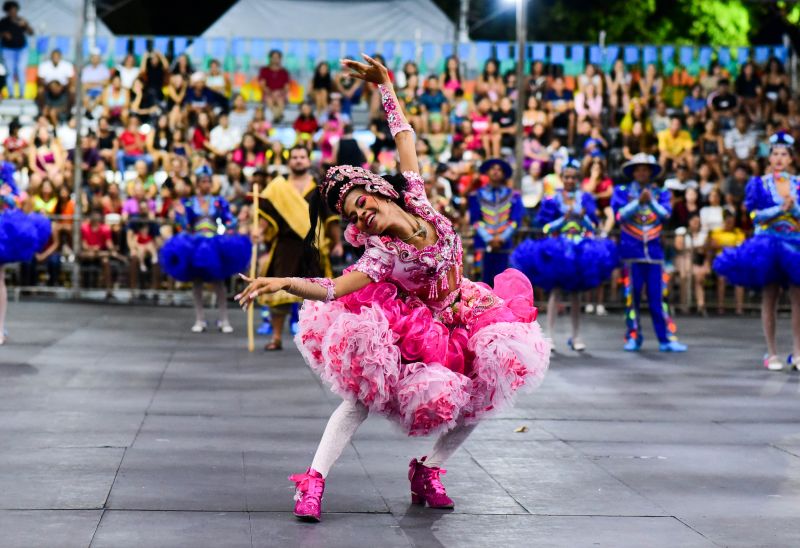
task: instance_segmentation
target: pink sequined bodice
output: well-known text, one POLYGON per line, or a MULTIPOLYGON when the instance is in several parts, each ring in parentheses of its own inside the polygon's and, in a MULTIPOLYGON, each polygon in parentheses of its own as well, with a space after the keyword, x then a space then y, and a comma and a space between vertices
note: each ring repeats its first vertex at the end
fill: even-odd
POLYGON ((428 200, 425 192, 424 183, 420 175, 414 172, 403 172, 408 184, 405 200, 407 210, 430 223, 435 229, 438 238, 437 242, 420 250, 414 246, 398 239, 386 236, 369 236, 365 241, 366 248, 364 254, 352 268, 366 274, 374 281, 390 281, 407 293, 417 296, 431 304, 443 301, 461 285, 462 244, 450 221, 434 209, 428 200), (451 280, 451 273, 456 277, 451 280))

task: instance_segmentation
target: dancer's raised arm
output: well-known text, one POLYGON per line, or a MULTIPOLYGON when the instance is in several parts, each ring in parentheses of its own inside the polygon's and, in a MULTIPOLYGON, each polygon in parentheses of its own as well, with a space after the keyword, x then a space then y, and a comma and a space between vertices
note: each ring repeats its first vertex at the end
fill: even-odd
POLYGON ((394 90, 386 67, 366 54, 361 54, 366 63, 345 59, 341 63, 350 70, 353 77, 369 82, 377 84, 380 92, 383 106, 386 112, 388 124, 396 145, 399 157, 400 172, 412 171, 418 173, 419 167, 415 147, 413 129, 406 119, 394 90))

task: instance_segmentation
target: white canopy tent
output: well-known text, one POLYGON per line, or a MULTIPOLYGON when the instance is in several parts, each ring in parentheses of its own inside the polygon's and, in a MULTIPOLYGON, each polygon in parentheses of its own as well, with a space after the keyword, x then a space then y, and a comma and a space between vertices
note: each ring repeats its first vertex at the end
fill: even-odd
POLYGON ((453 42, 455 35, 455 24, 430 0, 240 0, 203 33, 203 38, 262 38, 274 40, 329 40, 385 41, 418 40, 438 43, 453 42))
MULTIPOLYGON (((26 0, 21 2, 20 15, 29 21, 36 35, 65 36, 74 37, 79 29, 83 0, 26 0)), ((98 17, 96 21, 96 35, 109 37, 114 35, 98 17)))

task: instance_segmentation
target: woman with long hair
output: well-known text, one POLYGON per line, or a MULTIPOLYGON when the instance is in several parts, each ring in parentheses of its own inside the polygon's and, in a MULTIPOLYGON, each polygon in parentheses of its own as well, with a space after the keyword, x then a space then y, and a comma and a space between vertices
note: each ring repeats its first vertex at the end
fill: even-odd
POLYGON ((577 160, 570 159, 562 166, 561 177, 565 186, 553 196, 544 200, 536 218, 536 225, 543 227, 546 237, 542 239, 530 239, 520 244, 512 254, 511 262, 529 277, 533 283, 549 292, 547 315, 547 335, 553 338, 558 311, 559 296, 561 292, 570 294, 572 333, 566 344, 570 349, 579 352, 586 351, 586 345, 580 337, 581 292, 593 289, 605 282, 611 275, 618 262, 614 244, 608 238, 594 238, 598 231, 597 204, 592 194, 581 189, 579 182, 581 166, 577 160))
MULTIPOLYGON (((755 224, 755 235, 736 247, 725 249, 714 261, 714 270, 731 284, 762 290, 761 316, 767 349, 763 364, 768 370, 777 371, 784 369, 784 361, 778 356, 776 336, 777 310, 781 289, 788 288, 792 312, 793 356, 800 356, 800 204, 800 177, 789 172, 793 159, 794 139, 786 133, 778 132, 770 137, 769 170, 762 176, 753 176, 747 184, 745 191, 745 204, 755 224)), ((797 366, 789 356, 790 365, 797 366)))
POLYGON ((446 60, 444 69, 439 78, 440 80, 440 86, 448 100, 452 102, 455 98, 455 91, 462 88, 462 79, 459 59, 455 55, 451 55, 446 60))
POLYGON ((206 282, 211 284, 216 295, 219 314, 217 326, 221 333, 233 333, 233 328, 228 320, 226 290, 223 282, 247 266, 250 259, 250 242, 248 237, 232 233, 233 220, 228 203, 223 197, 212 195, 212 171, 206 164, 196 170, 195 196, 175 202, 173 206, 176 216, 176 223, 183 232, 169 239, 160 250, 159 259, 163 269, 167 274, 179 281, 193 283, 193 297, 195 312, 195 322, 190 330, 194 333, 202 333, 208 329, 203 306, 203 287, 206 282))
POLYGON ((326 61, 322 61, 316 67, 312 77, 310 89, 311 99, 313 100, 317 113, 320 114, 327 110, 331 94, 333 91, 333 81, 329 63, 326 61))
MULTIPOLYGON (((388 180, 361 168, 347 165, 330 168, 310 208, 312 225, 305 240, 307 265, 318 265, 317 224, 322 203, 351 222, 345 236, 352 245, 366 247, 361 259, 338 278, 244 278, 249 284, 237 298, 244 307, 259 295, 284 290, 305 299, 295 340, 308 363, 344 400, 330 418, 310 468, 289 478, 296 484, 295 515, 304 520, 319 521, 326 475, 371 410, 389 417, 412 436, 441 433, 429 456, 410 461, 411 503, 451 509, 454 505, 440 480, 443 465, 486 414, 507 404, 518 389, 541 382, 549 362, 549 343, 541 336, 529 280, 513 269, 497 276, 494 290, 463 278, 462 246, 451 222, 435 211, 426 196, 417 161, 413 132, 401 110, 386 68, 364 54, 365 62, 343 61, 355 77, 378 85, 398 152, 402 176, 388 180)), ((318 275, 318 269, 307 267, 308 275, 318 275)))

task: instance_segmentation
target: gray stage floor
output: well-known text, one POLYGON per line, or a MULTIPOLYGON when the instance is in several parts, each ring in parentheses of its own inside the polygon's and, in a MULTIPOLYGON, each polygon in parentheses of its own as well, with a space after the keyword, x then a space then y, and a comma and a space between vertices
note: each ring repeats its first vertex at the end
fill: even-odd
POLYGON ((800 546, 800 374, 771 374, 757 366, 762 349, 758 319, 679 319, 679 329, 692 350, 684 356, 659 355, 651 343, 640 356, 621 353, 622 318, 589 319, 585 335, 591 351, 584 356, 558 355, 541 390, 522 397, 515 409, 481 425, 449 464, 445 482, 457 505, 452 514, 409 506, 407 461, 428 451, 431 440, 406 439, 377 416, 367 421, 329 478, 322 524, 298 524, 290 514, 293 492, 286 476, 306 468, 336 398, 320 385, 293 348, 276 355, 244 351, 244 315, 236 311, 234 336, 189 334, 191 310, 119 306, 29 303, 10 306, 10 343, 0 349, 0 546, 7 547, 356 547, 607 546, 611 547, 800 546))

